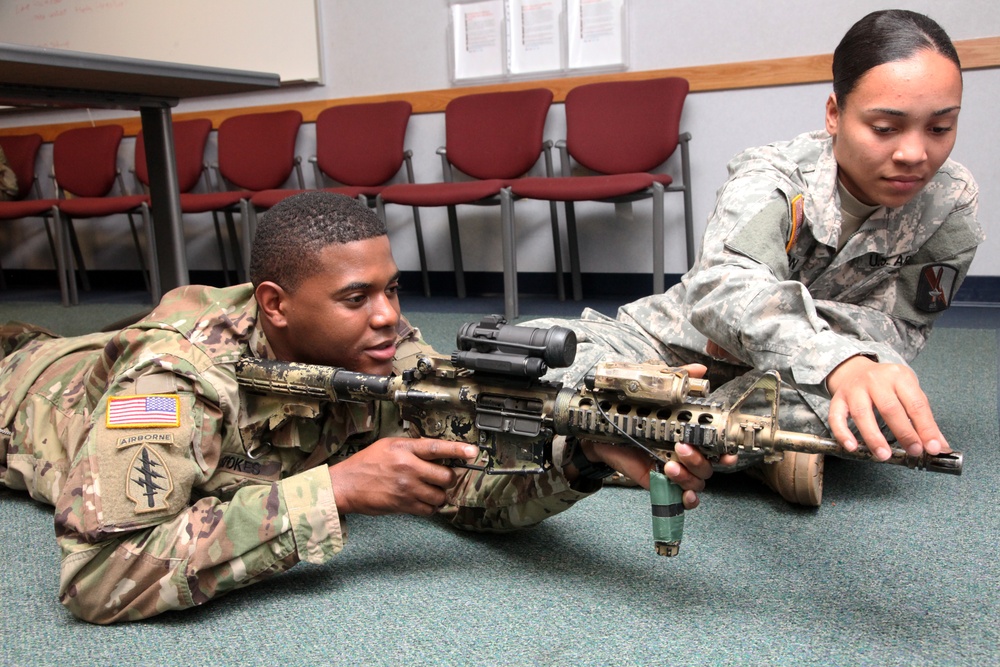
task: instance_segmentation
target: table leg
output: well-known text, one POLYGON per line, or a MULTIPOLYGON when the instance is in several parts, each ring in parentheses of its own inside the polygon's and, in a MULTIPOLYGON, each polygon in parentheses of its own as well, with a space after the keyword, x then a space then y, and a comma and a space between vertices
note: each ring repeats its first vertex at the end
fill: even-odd
POLYGON ((189 283, 177 171, 173 137, 171 111, 168 106, 144 106, 140 109, 150 184, 151 205, 155 247, 158 259, 161 287, 166 291, 189 283))

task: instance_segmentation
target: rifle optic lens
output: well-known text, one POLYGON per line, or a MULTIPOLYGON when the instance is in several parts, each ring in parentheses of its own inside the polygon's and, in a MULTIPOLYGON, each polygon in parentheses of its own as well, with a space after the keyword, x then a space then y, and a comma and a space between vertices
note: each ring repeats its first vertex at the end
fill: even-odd
POLYGON ((577 342, 575 332, 565 327, 555 326, 548 328, 540 328, 512 325, 508 325, 502 317, 495 315, 484 317, 480 323, 466 323, 460 328, 457 338, 458 350, 474 350, 485 353, 496 351, 511 354, 519 354, 543 359, 549 368, 566 367, 572 364, 575 358, 577 342))

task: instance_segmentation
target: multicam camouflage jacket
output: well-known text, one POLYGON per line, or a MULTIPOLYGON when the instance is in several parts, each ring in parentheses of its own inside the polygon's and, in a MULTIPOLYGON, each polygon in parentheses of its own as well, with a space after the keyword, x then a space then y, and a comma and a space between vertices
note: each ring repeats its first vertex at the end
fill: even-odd
POLYGON ((737 366, 775 370, 808 394, 825 395, 825 377, 845 359, 861 354, 890 363, 908 363, 921 350, 936 318, 945 310, 964 279, 983 233, 977 220, 978 188, 969 171, 949 159, 916 197, 899 209, 878 208, 838 252, 842 216, 837 189, 837 168, 830 135, 823 131, 801 135, 793 140, 748 150, 735 157, 728 166, 730 177, 719 191, 716 207, 709 220, 697 262, 676 287, 622 307, 618 319, 671 359, 713 364, 704 353, 709 339, 739 360, 737 366))
MULTIPOLYGON (((325 563, 345 546, 346 520, 339 514, 327 467, 381 437, 405 434, 392 406, 365 405, 243 393, 236 383, 234 364, 241 356, 273 357, 258 320, 252 288, 246 285, 225 289, 186 286, 169 293, 148 317, 118 332, 63 338, 40 335, 16 348, 0 362, 0 483, 55 506, 56 536, 62 552, 60 599, 75 615, 98 624, 145 618, 165 611, 190 607, 283 571, 301 561, 325 563)), ((460 528, 506 530, 533 524, 584 497, 555 470, 536 479, 489 478, 468 470, 449 494, 451 504, 440 513, 460 528)), ((396 366, 403 368, 424 346, 417 331, 401 320, 396 366)))

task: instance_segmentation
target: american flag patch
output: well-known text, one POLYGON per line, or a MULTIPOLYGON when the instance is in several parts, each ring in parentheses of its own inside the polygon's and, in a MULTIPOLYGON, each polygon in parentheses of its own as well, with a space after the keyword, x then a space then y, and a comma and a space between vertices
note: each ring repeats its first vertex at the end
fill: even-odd
POLYGON ((107 405, 106 424, 107 428, 164 427, 176 427, 180 425, 179 404, 179 396, 159 394, 121 397, 111 397, 107 405))

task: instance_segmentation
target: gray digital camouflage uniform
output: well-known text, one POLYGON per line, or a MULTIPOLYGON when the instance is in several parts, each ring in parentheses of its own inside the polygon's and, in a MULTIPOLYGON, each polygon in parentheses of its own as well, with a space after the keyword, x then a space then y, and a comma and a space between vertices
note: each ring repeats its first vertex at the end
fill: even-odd
POLYGON ((897 209, 878 208, 838 252, 841 214, 831 136, 822 131, 801 135, 791 141, 746 150, 729 162, 729 178, 720 190, 694 267, 671 290, 622 306, 616 320, 586 309, 579 320, 544 319, 527 323, 533 326, 567 325, 578 334, 578 355, 572 368, 551 370, 548 377, 576 385, 602 358, 638 361, 660 359, 671 365, 705 363, 715 399, 732 403, 762 371, 777 370, 784 381, 781 396, 781 428, 827 436, 829 398, 824 379, 837 365, 856 354, 902 365, 914 359, 923 347, 937 317, 949 307, 984 236, 977 220, 978 187, 968 170, 948 160, 929 184, 909 203, 897 209), (710 339, 736 359, 716 359, 705 354, 710 339))
MULTIPOLYGON (((404 434, 393 406, 339 404, 309 399, 245 394, 235 383, 234 362, 241 356, 273 357, 260 325, 251 285, 223 289, 187 287, 170 292, 147 318, 118 332, 63 338, 16 325, 0 327, 0 483, 55 506, 56 537, 62 552, 60 599, 76 616, 98 623, 145 618, 167 610, 187 608, 278 573, 301 561, 324 564, 345 546, 346 524, 337 507, 327 467, 380 437, 404 434)), ((554 470, 545 475, 506 478, 465 471, 441 514, 459 527, 481 530, 506 530, 532 525, 586 497, 554 470)), ((406 321, 401 321, 396 366, 404 369, 425 345, 406 321)))

